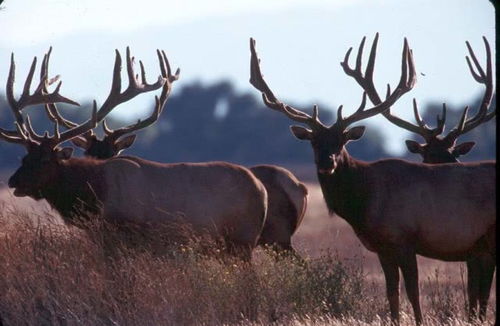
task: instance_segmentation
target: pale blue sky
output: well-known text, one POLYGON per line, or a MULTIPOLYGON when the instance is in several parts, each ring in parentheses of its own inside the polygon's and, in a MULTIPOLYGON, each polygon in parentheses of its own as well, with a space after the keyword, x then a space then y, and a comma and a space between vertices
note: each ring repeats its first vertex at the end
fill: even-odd
MULTIPOLYGON (((196 79, 206 83, 224 79, 232 80, 239 91, 250 91, 259 96, 249 84, 249 37, 255 37, 267 81, 280 98, 306 106, 316 103, 335 108, 342 103, 347 110, 357 108, 361 95, 361 88, 343 72, 339 64, 348 48, 357 45, 365 34, 370 42, 376 32, 380 32, 375 77, 379 90, 384 91, 386 81, 395 86, 399 76, 403 37, 407 36, 413 49, 419 79, 414 90, 397 103, 393 110, 407 119, 412 119, 411 100, 415 96, 422 106, 429 101, 446 102, 451 106, 469 102, 484 90, 470 76, 464 57, 466 53, 465 40, 470 41, 480 61, 484 63, 484 47, 480 36, 486 36, 494 50, 494 9, 488 0, 425 0, 413 1, 391 0, 341 0, 333 1, 311 0, 228 0, 140 1, 104 0, 6 0, 0 18, 0 85, 5 85, 10 53, 15 52, 18 69, 16 89, 20 90, 33 56, 41 57, 50 45, 54 46, 50 70, 52 74, 61 74, 63 82, 62 93, 79 101, 95 98, 102 101, 109 90, 115 48, 122 50, 129 44, 134 55, 145 62, 149 80, 155 79, 158 72, 155 48, 166 49, 173 66, 181 68, 181 79, 176 83, 173 91, 196 79)), ((396 152, 402 150, 406 133, 394 127, 380 117, 374 117, 368 124, 377 124, 387 135, 389 148, 396 152)), ((143 115, 142 108, 149 109, 152 95, 144 95, 118 108, 116 114, 134 118, 143 115)))

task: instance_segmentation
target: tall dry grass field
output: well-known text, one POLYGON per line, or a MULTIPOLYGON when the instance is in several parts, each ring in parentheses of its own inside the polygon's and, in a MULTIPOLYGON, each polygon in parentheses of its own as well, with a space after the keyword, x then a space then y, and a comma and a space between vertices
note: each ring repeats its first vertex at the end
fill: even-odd
MULTIPOLYGON (((88 233, 62 224, 58 216, 45 203, 13 198, 5 189, 0 191, 0 313, 4 325, 269 325, 388 325, 388 306, 386 302, 382 271, 374 255, 363 248, 348 225, 337 217, 328 217, 318 185, 311 184, 308 210, 303 223, 293 240, 294 245, 305 259, 305 263, 288 257, 277 257, 262 249, 256 250, 252 266, 227 259, 223 262, 200 253, 197 243, 176 248, 165 246, 159 241, 145 242, 138 246, 131 246, 128 241, 110 232, 104 232, 96 226, 88 233), (109 246, 113 247, 113 254, 109 254, 109 246)), ((419 258, 421 298, 427 325, 468 325, 465 316, 465 269, 463 263, 445 263, 419 258)), ((414 325, 411 310, 402 289, 402 325, 414 325)), ((493 325, 496 315, 494 290, 486 324, 493 325)))

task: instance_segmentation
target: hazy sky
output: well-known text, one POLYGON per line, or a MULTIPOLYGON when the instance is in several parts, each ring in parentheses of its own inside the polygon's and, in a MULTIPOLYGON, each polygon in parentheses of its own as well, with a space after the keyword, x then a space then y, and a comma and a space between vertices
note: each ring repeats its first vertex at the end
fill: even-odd
MULTIPOLYGON (((186 0, 182 1, 64 0, 6 0, 0 14, 0 85, 5 85, 10 53, 14 51, 18 68, 16 89, 20 90, 33 56, 41 57, 50 45, 54 46, 50 70, 52 75, 61 74, 63 82, 62 93, 79 101, 96 98, 100 103, 109 91, 115 47, 124 52, 125 45, 130 45, 134 55, 145 62, 149 80, 154 80, 159 73, 154 49, 159 48, 166 50, 173 66, 181 68, 181 79, 175 84, 173 92, 195 79, 206 83, 224 79, 233 81, 239 91, 250 91, 259 96, 249 84, 249 37, 255 37, 266 80, 281 99, 307 106, 316 103, 334 108, 341 104, 348 110, 357 108, 362 93, 361 88, 343 72, 339 64, 349 47, 358 45, 365 34, 370 44, 376 32, 381 32, 374 79, 381 93, 388 81, 394 86, 399 78, 403 37, 407 36, 413 49, 419 79, 414 90, 395 105, 393 111, 408 119, 412 119, 411 100, 415 96, 422 107, 427 101, 446 102, 451 106, 466 104, 484 91, 472 78, 465 63, 465 40, 470 41, 480 61, 484 62, 484 47, 481 36, 486 36, 494 50, 494 8, 488 0, 426 0, 414 1, 392 0, 342 0, 332 1, 310 0, 186 0)), ((377 125, 387 134, 389 148, 397 152, 402 149, 405 132, 396 128, 380 117, 370 119, 369 125, 377 125)), ((152 94, 141 96, 117 109, 117 114, 128 117, 138 117, 151 107, 152 94)))

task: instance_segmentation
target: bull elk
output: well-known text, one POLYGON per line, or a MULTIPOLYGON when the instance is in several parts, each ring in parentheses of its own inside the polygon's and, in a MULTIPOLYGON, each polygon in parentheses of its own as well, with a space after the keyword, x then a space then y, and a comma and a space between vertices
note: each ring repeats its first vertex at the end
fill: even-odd
MULTIPOLYGON (((32 96, 28 94, 35 67, 34 63, 27 79, 24 90, 19 100, 14 99, 13 92, 15 65, 12 57, 7 87, 8 101, 16 117, 16 131, 0 130, 0 136, 6 141, 24 145, 28 154, 23 158, 21 167, 10 177, 8 184, 14 191, 15 196, 28 196, 36 200, 45 199, 59 212, 67 223, 73 223, 76 215, 82 212, 96 214, 103 219, 117 223, 128 223, 156 225, 172 222, 178 222, 179 218, 190 224, 195 231, 202 231, 225 241, 228 251, 246 260, 251 259, 251 251, 255 247, 265 221, 267 206, 267 193, 261 182, 246 168, 236 165, 222 162, 166 164, 136 158, 132 159, 118 157, 107 160, 98 160, 90 158, 71 158, 73 148, 60 148, 62 143, 89 132, 117 105, 131 99, 138 94, 158 89, 166 82, 161 76, 155 84, 147 84, 142 63, 140 76, 134 74, 130 52, 127 47, 127 58, 126 62, 129 80, 128 88, 121 92, 121 57, 117 50, 110 94, 98 110, 95 100, 90 120, 59 133, 59 123, 55 124, 54 135, 39 136, 33 129, 28 116, 25 120, 20 111, 29 104, 62 102, 77 103, 59 95, 59 86, 52 94, 45 91, 49 80, 47 76, 48 53, 43 60, 40 85, 32 96)), ((160 105, 160 99, 156 97, 156 111, 160 105)))
MULTIPOLYGON (((329 128, 318 119, 318 107, 314 105, 312 116, 278 100, 263 78, 255 48, 255 41, 250 39, 251 71, 250 83, 261 92, 266 106, 285 115, 292 120, 305 124, 310 128, 292 126, 291 131, 298 139, 310 141, 314 154, 318 177, 328 209, 348 222, 365 247, 377 254, 385 276, 388 301, 393 322, 399 324, 399 269, 402 272, 408 297, 414 312, 416 324, 422 324, 422 315, 419 300, 417 254, 436 259, 452 261, 464 261, 474 255, 495 254, 496 207, 495 202, 495 162, 484 162, 436 165, 413 163, 398 159, 386 159, 373 162, 364 162, 351 157, 345 147, 347 142, 359 139, 363 134, 365 126, 347 127, 351 124, 383 112, 391 106, 404 94, 412 89, 416 81, 416 76, 412 52, 405 38, 402 56, 402 71, 399 83, 392 93, 388 86, 386 100, 365 111, 366 95, 364 91, 361 106, 350 116, 343 117, 341 105, 337 112, 337 121, 329 128)), ((373 74, 373 65, 369 65, 364 77, 370 79, 373 74)), ((361 57, 359 56, 355 67, 361 67, 361 57)), ((346 54, 345 65, 352 47, 346 54)))
MULTIPOLYGON (((265 224, 258 242, 259 245, 267 245, 275 250, 296 253, 291 244, 291 238, 299 226, 305 214, 307 203, 307 188, 289 170, 273 165, 259 165, 248 168, 264 185, 268 194, 268 210, 265 224)), ((148 118, 128 126, 113 130, 108 127, 104 119, 103 124, 104 137, 99 140, 92 130, 72 139, 73 143, 84 150, 86 156, 98 159, 108 159, 118 156, 122 150, 131 146, 136 139, 136 135, 131 133, 147 127, 155 122, 163 111, 170 93, 172 83, 179 78, 179 70, 173 75, 168 59, 163 51, 157 51, 160 64, 161 74, 165 81, 159 100, 159 104, 148 118)), ((48 103, 44 105, 48 116, 53 122, 58 123, 66 128, 75 128, 77 124, 62 117, 55 103, 48 103)), ((136 158, 127 156, 127 159, 134 160, 136 158)))
MULTIPOLYGON (((446 118, 446 104, 443 103, 442 115, 437 117, 437 124, 435 128, 428 127, 419 115, 416 99, 412 100, 416 125, 392 114, 390 108, 382 114, 391 122, 399 127, 421 136, 425 141, 424 146, 412 140, 407 140, 406 144, 410 152, 421 154, 424 163, 435 164, 458 162, 458 156, 467 154, 474 145, 474 142, 467 142, 460 144, 456 144, 457 138, 461 135, 492 119, 495 115, 495 110, 488 111, 493 95, 491 52, 487 39, 483 37, 486 51, 486 72, 480 65, 469 43, 466 42, 470 57, 466 56, 466 61, 473 77, 479 83, 485 86, 485 91, 479 107, 474 117, 467 119, 468 106, 465 108, 458 124, 447 135, 443 136, 446 118), (477 72, 472 68, 471 57, 477 72)), ((477 315, 477 308, 479 303, 479 319, 484 320, 486 313, 490 290, 495 267, 495 258, 488 253, 473 256, 466 260, 468 275, 468 286, 469 320, 477 315)), ((371 75, 363 75, 359 64, 355 69, 351 69, 348 64, 348 54, 341 64, 346 74, 354 78, 367 94, 374 105, 382 102, 376 89, 371 75)), ((367 67, 368 71, 374 71, 374 60, 378 39, 378 34, 373 43, 370 53, 367 67)), ((361 61, 365 38, 359 46, 357 63, 361 61)))

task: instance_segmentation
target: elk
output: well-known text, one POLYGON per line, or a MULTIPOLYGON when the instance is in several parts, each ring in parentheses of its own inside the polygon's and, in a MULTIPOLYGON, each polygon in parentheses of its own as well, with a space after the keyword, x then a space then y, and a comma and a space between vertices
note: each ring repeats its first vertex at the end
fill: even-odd
MULTIPOLYGON (((59 146, 64 142, 89 132, 117 105, 129 100, 138 94, 158 89, 166 82, 161 76, 155 84, 146 83, 143 65, 139 77, 134 74, 130 52, 128 48, 126 62, 130 86, 121 92, 121 56, 117 50, 110 94, 99 109, 94 101, 91 118, 87 121, 63 132, 59 132, 59 123, 55 124, 54 135, 39 136, 33 129, 28 116, 25 120, 20 111, 29 103, 77 102, 58 97, 59 86, 52 94, 44 91, 48 83, 46 68, 48 55, 44 59, 41 75, 42 80, 34 95, 28 95, 34 68, 33 64, 25 84, 25 90, 18 101, 13 98, 15 67, 12 57, 7 86, 8 101, 16 117, 16 131, 0 130, 0 136, 6 141, 24 145, 27 151, 20 168, 9 178, 8 185, 14 189, 14 196, 28 196, 36 200, 45 199, 61 214, 65 222, 72 224, 79 218, 85 218, 88 213, 96 214, 101 219, 118 224, 130 223, 155 226, 182 221, 190 225, 194 231, 204 232, 225 242, 229 253, 248 261, 251 257, 251 251, 255 247, 265 221, 267 206, 267 194, 265 188, 247 168, 233 164, 221 162, 167 164, 136 158, 132 159, 119 157, 106 160, 71 157, 73 149, 59 146)), ((161 101, 156 97, 157 111, 161 101)))
MULTIPOLYGON (((258 165, 249 168, 252 173, 262 182, 266 189, 268 196, 268 208, 266 220, 258 244, 269 246, 278 252, 282 251, 296 253, 291 244, 291 238, 299 226, 305 214, 307 203, 307 188, 289 170, 273 165, 258 165)), ((105 119, 102 124, 104 136, 100 141, 92 130, 78 137, 73 138, 72 142, 77 146, 83 149, 86 156, 98 159, 108 159, 118 156, 122 150, 131 146, 136 139, 136 135, 131 133, 147 127, 155 122, 163 111, 171 89, 172 83, 179 78, 179 68, 174 76, 168 60, 163 50, 157 52, 160 64, 161 74, 165 81, 159 101, 151 115, 144 120, 128 126, 113 130, 107 126, 105 119)), ((69 129, 78 125, 62 117, 55 103, 49 103, 45 105, 47 115, 54 123, 58 123, 69 129)), ((127 159, 133 160, 136 158, 127 156, 127 159)))
MULTIPOLYGON (((353 123, 384 112, 402 96, 414 87, 416 76, 412 52, 406 39, 403 46, 401 76, 399 83, 392 93, 388 85, 386 100, 365 111, 367 93, 363 93, 361 105, 354 113, 344 118, 341 105, 338 109, 336 122, 328 127, 319 120, 318 107, 314 105, 312 116, 278 100, 264 80, 255 47, 255 41, 250 39, 251 56, 250 83, 262 93, 263 100, 268 108, 282 113, 290 119, 308 126, 292 126, 291 131, 298 139, 310 141, 313 150, 318 178, 328 210, 346 220, 365 247, 377 254, 385 276, 387 294, 393 323, 399 324, 399 269, 403 275, 407 294, 414 312, 416 324, 421 324, 423 319, 419 301, 417 254, 436 259, 451 261, 464 261, 475 255, 495 254, 496 205, 495 200, 495 162, 433 165, 413 163, 398 159, 385 159, 373 162, 360 161, 350 156, 345 146, 347 142, 361 138, 366 127, 360 126, 348 127, 353 123)), ((366 69, 364 76, 370 80, 374 70, 366 69)), ((356 67, 361 66, 361 60, 358 56, 356 67)))
MULTIPOLYGON (((495 115, 495 110, 488 111, 493 95, 491 52, 487 39, 483 37, 486 51, 486 72, 480 65, 468 41, 466 43, 470 56, 466 56, 466 61, 473 77, 477 82, 485 86, 484 96, 474 117, 467 119, 468 105, 464 110, 459 122, 447 135, 443 136, 446 118, 446 104, 443 103, 442 115, 437 117, 437 123, 435 128, 428 127, 419 114, 416 99, 413 100, 413 107, 416 125, 391 113, 390 108, 382 113, 389 121, 399 127, 421 136, 425 141, 424 146, 412 140, 407 140, 406 144, 410 152, 421 154, 424 163, 432 164, 451 163, 459 162, 457 157, 467 154, 474 145, 474 142, 467 142, 460 144, 456 144, 457 138, 461 135, 492 119, 495 115), (471 57, 477 72, 472 68, 471 57)), ((479 319, 484 320, 486 313, 493 276, 495 269, 495 258, 489 253, 475 255, 467 259, 469 319, 474 318, 477 314, 477 308, 479 303, 479 319)), ((354 78, 367 94, 372 103, 380 104, 381 100, 373 81, 373 76, 368 74, 363 75, 360 64, 353 69, 348 66, 349 51, 341 65, 347 75, 354 78)), ((378 34, 374 40, 370 53, 366 71, 374 71, 374 61, 378 40, 378 34)), ((361 62, 365 39, 364 37, 358 49, 357 62, 361 62)))

